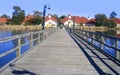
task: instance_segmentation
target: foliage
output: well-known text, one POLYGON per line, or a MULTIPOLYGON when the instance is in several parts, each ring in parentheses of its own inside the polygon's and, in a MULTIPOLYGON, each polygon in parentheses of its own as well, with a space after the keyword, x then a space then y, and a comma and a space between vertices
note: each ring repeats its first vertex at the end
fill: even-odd
POLYGON ((107 18, 105 14, 97 14, 95 15, 96 21, 96 26, 104 26, 105 24, 105 22, 107 18))
POLYGON ((11 17, 5 14, 4 14, 0 16, 3 18, 9 18, 11 17))
POLYGON ((106 24, 105 22, 106 27, 111 28, 112 28, 116 27, 116 23, 112 20, 106 20, 106 24))
POLYGON ((14 26, 14 24, 17 25, 15 24, 19 25, 22 24, 23 20, 25 16, 25 11, 24 10, 20 10, 22 9, 18 6, 14 6, 13 8, 15 11, 14 10, 13 15, 11 21, 14 26))
POLYGON ((106 15, 104 14, 97 14, 96 16, 95 14, 96 22, 96 26, 104 26, 109 28, 113 28, 116 27, 116 23, 112 20, 107 19, 106 15))
POLYGON ((60 19, 64 19, 66 16, 67 15, 64 15, 60 16, 60 19))
POLYGON ((41 22, 42 21, 41 18, 35 18, 37 17, 30 19, 27 23, 31 25, 39 25, 41 22))
POLYGON ((22 9, 18 6, 13 6, 13 9, 16 11, 18 11, 22 9))
POLYGON ((116 18, 117 15, 116 12, 114 12, 114 11, 110 13, 110 18, 116 18))
POLYGON ((32 11, 34 12, 34 16, 38 17, 42 15, 42 12, 38 11, 32 11))
POLYGON ((56 14, 51 15, 56 18, 57 19, 58 19, 58 15, 56 14))
POLYGON ((83 23, 82 22, 78 25, 83 26, 83 23))
POLYGON ((104 33, 112 36, 116 36, 117 32, 116 34, 116 31, 112 30, 107 30, 109 31, 105 31, 104 33))

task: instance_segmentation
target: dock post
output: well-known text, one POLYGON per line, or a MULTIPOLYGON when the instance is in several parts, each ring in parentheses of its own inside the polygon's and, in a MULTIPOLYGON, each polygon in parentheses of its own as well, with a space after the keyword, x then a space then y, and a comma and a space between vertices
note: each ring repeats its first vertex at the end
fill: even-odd
MULTIPOLYGON (((116 50, 115 51, 115 58, 119 60, 120 62, 120 51, 116 50)), ((118 40, 115 40, 115 48, 118 49, 118 40)))
POLYGON ((18 37, 18 49, 16 51, 16 57, 19 57, 21 53, 20 54, 21 50, 21 37, 18 37))
POLYGON ((100 49, 103 50, 103 44, 104 40, 103 36, 100 36, 100 49))

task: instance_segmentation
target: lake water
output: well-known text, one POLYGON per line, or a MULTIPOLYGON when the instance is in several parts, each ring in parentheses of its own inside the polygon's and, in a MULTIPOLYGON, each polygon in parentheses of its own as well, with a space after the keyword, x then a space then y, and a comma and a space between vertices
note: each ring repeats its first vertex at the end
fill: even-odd
MULTIPOLYGON (((0 54, 4 53, 11 49, 16 47, 17 45, 17 40, 11 40, 13 41, 3 42, 5 43, 0 43, 0 54)), ((16 58, 16 51, 13 52, 1 58, 0 59, 0 68, 6 64, 7 63, 11 61, 16 58)), ((0 31, 0 39, 8 37, 19 34, 26 33, 29 31, 0 31)), ((23 54, 25 52, 30 48, 30 44, 28 44, 26 45, 21 47, 21 54, 23 54)), ((22 39, 22 42, 28 42, 29 41, 28 37, 26 37, 22 39)))

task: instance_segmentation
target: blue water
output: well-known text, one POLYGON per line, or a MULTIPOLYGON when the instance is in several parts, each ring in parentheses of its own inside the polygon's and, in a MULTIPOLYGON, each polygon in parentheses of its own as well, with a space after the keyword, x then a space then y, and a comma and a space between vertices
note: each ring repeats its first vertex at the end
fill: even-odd
MULTIPOLYGON (((112 48, 106 47, 108 46, 103 46, 103 51, 114 57, 115 57, 115 50, 112 48)), ((107 45, 115 47, 115 41, 112 40, 108 38, 105 40, 105 42, 107 45)), ((100 43, 96 41, 94 41, 94 45, 99 48, 100 48, 100 43)), ((118 40, 118 47, 120 50, 120 40, 118 40)), ((88 41, 91 42, 92 42, 92 39, 89 38, 88 41)))
MULTIPOLYGON (((7 51, 12 49, 16 47, 17 45, 17 40, 11 40, 11 41, 0 43, 0 54, 7 52, 7 51)), ((0 59, 0 69, 2 67, 9 62, 16 58, 16 51, 13 52, 1 58, 0 59)), ((3 38, 4 38, 17 34, 11 31, 0 31, 0 39, 3 38)), ((26 45, 21 47, 21 52, 20 53, 22 54, 28 50, 29 50, 30 46, 30 44, 28 44, 26 45)), ((28 37, 26 37, 22 40, 24 43, 29 41, 28 37)))
POLYGON ((8 37, 13 35, 12 32, 13 31, 0 31, 0 39, 3 38, 8 37))

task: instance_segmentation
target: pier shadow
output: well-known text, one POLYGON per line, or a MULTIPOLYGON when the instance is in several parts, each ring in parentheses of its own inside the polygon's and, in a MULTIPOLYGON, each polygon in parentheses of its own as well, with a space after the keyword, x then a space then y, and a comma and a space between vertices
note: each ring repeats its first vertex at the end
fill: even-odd
POLYGON ((15 64, 11 64, 9 65, 11 69, 13 74, 16 75, 25 75, 23 74, 32 75, 38 75, 34 73, 24 69, 19 67, 16 67, 15 64))
MULTIPOLYGON (((85 41, 78 39, 78 37, 76 38, 75 35, 73 36, 73 34, 69 33, 70 36, 71 36, 71 38, 73 38, 73 39, 77 44, 82 51, 83 52, 89 61, 96 70, 101 75, 111 75, 111 74, 107 73, 104 72, 100 67, 99 65, 97 65, 97 63, 92 58, 97 58, 115 74, 118 75, 120 75, 117 71, 113 69, 110 65, 108 65, 109 64, 104 61, 104 60, 110 60, 109 58, 107 59, 107 58, 102 58, 96 53, 95 50, 91 49, 90 46, 92 46, 85 42, 85 41), (85 48, 87 48, 87 50, 90 50, 95 56, 90 56, 89 54, 86 50, 85 48), (84 47, 82 45, 84 45, 84 47), (86 47, 84 48, 84 47, 86 47)), ((112 61, 112 60, 111 60, 112 61)))

